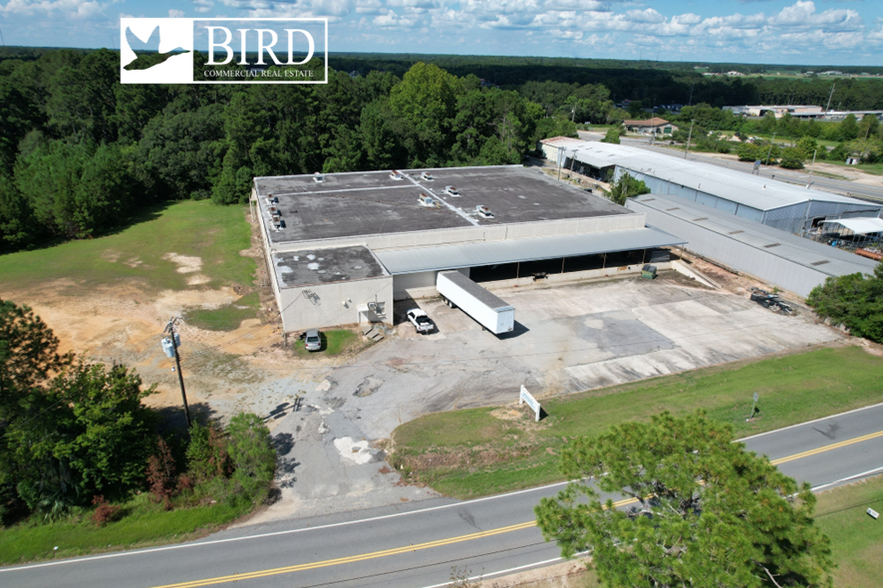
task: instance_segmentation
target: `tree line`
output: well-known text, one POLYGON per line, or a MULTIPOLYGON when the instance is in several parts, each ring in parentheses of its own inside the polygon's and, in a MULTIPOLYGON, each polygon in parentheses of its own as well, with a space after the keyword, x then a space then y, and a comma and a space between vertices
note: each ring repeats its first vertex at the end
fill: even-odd
POLYGON ((118 81, 119 53, 106 50, 88 51, 59 50, 45 52, 35 59, 5 59, 0 68, 0 251, 9 251, 63 239, 90 237, 124 221, 137 208, 162 200, 210 198, 221 205, 246 201, 253 176, 347 171, 407 167, 510 164, 519 162, 538 139, 559 134, 575 135, 575 127, 562 117, 548 118, 547 109, 514 91, 484 86, 476 75, 457 77, 432 64, 416 63, 400 77, 385 71, 356 76, 331 69, 326 85, 121 85, 118 81))
MULTIPOLYGON (((654 64, 610 60, 437 56, 400 56, 354 55, 336 57, 326 85, 121 85, 118 81, 119 52, 104 50, 4 50, 0 52, 0 253, 69 239, 90 238, 126 221, 137 209, 163 200, 210 198, 221 205, 242 202, 248 197, 253 176, 350 171, 405 167, 509 164, 519 162, 539 139, 559 135, 576 136, 576 123, 616 124, 626 117, 647 117, 653 105, 692 102, 676 120, 697 118, 699 146, 709 144, 708 131, 731 129, 746 132, 759 123, 737 120, 718 107, 726 103, 821 101, 830 95, 826 80, 707 78, 684 64, 654 64), (628 111, 615 108, 616 102, 631 98, 628 111)), ((882 80, 838 80, 834 103, 856 108, 883 108, 882 80)), ((790 133, 827 138, 824 124, 796 122, 790 133)), ((776 126, 792 125, 786 116, 776 126)), ((863 151, 877 153, 875 142, 863 151)), ((767 130, 772 123, 765 120, 758 127, 767 130)))

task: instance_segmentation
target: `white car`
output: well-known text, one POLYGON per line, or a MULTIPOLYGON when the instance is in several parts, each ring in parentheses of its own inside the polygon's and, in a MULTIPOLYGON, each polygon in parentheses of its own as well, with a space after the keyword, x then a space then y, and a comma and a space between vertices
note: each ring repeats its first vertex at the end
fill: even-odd
POLYGON ((414 326, 417 332, 422 334, 430 332, 435 329, 435 325, 425 312, 418 308, 407 311, 407 318, 414 326))

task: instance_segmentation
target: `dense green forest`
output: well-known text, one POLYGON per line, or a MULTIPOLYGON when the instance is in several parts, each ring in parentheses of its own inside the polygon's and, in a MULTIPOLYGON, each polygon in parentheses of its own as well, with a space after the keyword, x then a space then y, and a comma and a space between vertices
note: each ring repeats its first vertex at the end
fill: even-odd
MULTIPOLYGON (((219 205, 244 202, 254 176, 396 168, 519 163, 539 139, 556 135, 576 136, 576 123, 616 124, 626 117, 650 117, 653 105, 693 103, 674 119, 684 125, 695 120, 693 143, 704 149, 731 149, 731 144, 716 137, 716 131, 777 132, 780 137, 878 141, 879 133, 870 134, 854 120, 836 125, 790 121, 744 121, 718 109, 723 104, 759 102, 824 103, 830 95, 830 80, 705 77, 690 64, 563 59, 438 56, 340 55, 333 58, 327 85, 120 85, 118 51, 29 48, 0 48, 0 253, 75 238, 90 238, 124 222, 135 209, 162 200, 210 198, 219 205), (614 107, 614 102, 631 99, 627 112, 614 107)), ((845 108, 883 108, 883 79, 838 79, 834 103, 845 108)))

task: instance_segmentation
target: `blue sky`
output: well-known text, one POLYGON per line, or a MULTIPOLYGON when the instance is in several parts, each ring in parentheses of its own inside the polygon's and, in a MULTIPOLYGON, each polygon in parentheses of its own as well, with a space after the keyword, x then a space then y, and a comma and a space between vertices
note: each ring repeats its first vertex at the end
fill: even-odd
POLYGON ((119 17, 329 17, 329 51, 365 51, 389 53, 424 53, 580 57, 692 61, 850 65, 883 65, 883 1, 871 0, 475 0, 0 0, 0 30, 6 45, 88 47, 119 47, 119 17))

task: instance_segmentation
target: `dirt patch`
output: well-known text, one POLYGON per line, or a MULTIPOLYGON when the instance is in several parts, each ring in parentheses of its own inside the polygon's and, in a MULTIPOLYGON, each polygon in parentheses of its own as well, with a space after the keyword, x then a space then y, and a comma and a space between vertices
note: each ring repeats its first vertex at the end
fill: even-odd
MULTIPOLYGON (((147 405, 161 409, 181 410, 182 400, 173 361, 163 354, 160 344, 163 331, 170 317, 183 315, 187 308, 214 309, 236 302, 248 285, 207 289, 202 285, 211 280, 201 272, 202 258, 170 252, 163 258, 178 265, 178 271, 188 275, 188 288, 179 291, 167 290, 156 293, 136 279, 114 282, 86 289, 72 280, 54 280, 12 290, 0 285, 0 298, 31 306, 59 338, 62 351, 72 351, 88 360, 106 363, 122 363, 137 371, 146 387, 156 383, 157 393, 144 400, 147 405)), ((193 412, 213 418, 227 418, 244 409, 266 417, 280 403, 292 402, 303 386, 301 379, 311 380, 322 375, 315 367, 304 374, 299 373, 299 360, 292 358, 290 350, 281 348, 281 332, 269 282, 258 277, 255 286, 259 288, 262 309, 257 318, 243 321, 237 329, 230 331, 208 331, 180 322, 182 368, 188 400, 193 412)), ((102 255, 107 261, 136 265, 142 262, 130 252, 108 250, 102 255)), ((258 247, 254 245, 241 254, 257 259, 259 272, 264 271, 258 247)), ((267 425, 273 428, 280 421, 270 418, 267 425)), ((320 358, 312 366, 327 364, 320 358)))
POLYGON ((193 273, 201 270, 203 263, 201 258, 197 256, 186 256, 171 252, 162 256, 162 259, 172 262, 179 266, 176 271, 179 273, 193 273))
POLYGON ((582 560, 567 560, 556 564, 501 577, 501 578, 482 580, 475 584, 476 588, 584 588, 590 584, 587 584, 589 575, 586 562, 582 560))

